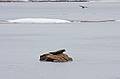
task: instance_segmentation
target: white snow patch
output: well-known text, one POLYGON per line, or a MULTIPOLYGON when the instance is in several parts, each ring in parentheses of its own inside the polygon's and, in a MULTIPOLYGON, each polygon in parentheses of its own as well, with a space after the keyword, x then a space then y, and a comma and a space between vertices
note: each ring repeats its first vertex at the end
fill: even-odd
POLYGON ((69 23, 71 22, 67 20, 55 19, 41 18, 23 18, 19 19, 7 20, 8 22, 13 23, 69 23))

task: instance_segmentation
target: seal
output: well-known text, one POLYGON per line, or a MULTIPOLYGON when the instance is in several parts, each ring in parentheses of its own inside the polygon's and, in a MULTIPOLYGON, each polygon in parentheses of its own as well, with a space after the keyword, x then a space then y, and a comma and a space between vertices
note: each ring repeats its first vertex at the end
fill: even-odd
POLYGON ((87 6, 79 5, 79 7, 84 8, 89 8, 87 6))
POLYGON ((67 51, 64 49, 62 49, 54 52, 50 52, 40 55, 40 59, 38 60, 42 61, 55 62, 64 62, 73 61, 73 59, 63 52, 67 51))
POLYGON ((59 50, 54 52, 48 52, 51 54, 55 55, 59 54, 63 54, 63 52, 67 51, 64 49, 59 50))

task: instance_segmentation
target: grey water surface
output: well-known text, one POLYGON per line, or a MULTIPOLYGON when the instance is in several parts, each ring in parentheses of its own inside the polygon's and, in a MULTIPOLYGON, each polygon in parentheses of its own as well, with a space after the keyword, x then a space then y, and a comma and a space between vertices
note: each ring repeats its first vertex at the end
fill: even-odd
MULTIPOLYGON (((97 23, 93 22, 95 23, 67 23, 59 24, 61 23, 56 24, 52 23, 42 24, 8 24, 10 23, 4 24, 0 24, 0 79, 120 79, 120 26, 120 22, 103 22, 97 23), (73 62, 61 63, 40 62, 39 59, 39 55, 46 52, 55 50, 65 48, 70 56, 73 57, 73 62)), ((51 2, 45 3, 32 3, 28 2, 26 3, 0 3, 0 19, 2 20, 22 18, 55 18, 69 20, 108 20, 106 19, 119 20, 120 18, 120 3, 118 2, 109 3, 109 2, 103 3, 105 2, 99 3, 100 2, 78 3, 74 3, 76 2, 70 3, 63 2, 59 3, 49 3, 51 2), (78 6, 80 5, 84 5, 88 7, 88 8, 83 9, 78 6)))

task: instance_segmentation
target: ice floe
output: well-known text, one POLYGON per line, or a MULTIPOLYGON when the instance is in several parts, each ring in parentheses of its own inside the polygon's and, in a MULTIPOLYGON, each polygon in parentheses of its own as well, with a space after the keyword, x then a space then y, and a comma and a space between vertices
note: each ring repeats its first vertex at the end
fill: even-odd
POLYGON ((12 23, 70 23, 70 21, 66 20, 59 19, 55 19, 41 18, 19 18, 21 19, 17 19, 7 20, 7 22, 12 23))

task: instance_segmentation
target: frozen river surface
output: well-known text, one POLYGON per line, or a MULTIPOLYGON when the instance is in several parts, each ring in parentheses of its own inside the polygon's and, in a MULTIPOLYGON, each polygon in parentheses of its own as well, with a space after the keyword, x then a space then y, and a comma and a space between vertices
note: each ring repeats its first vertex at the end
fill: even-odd
MULTIPOLYGON (((120 22, 100 22, 94 23, 59 23, 53 24, 55 23, 31 24, 0 24, 0 79, 120 79, 120 26, 120 22), (63 63, 54 63, 40 62, 39 59, 39 55, 45 52, 60 49, 62 48, 66 49, 68 54, 73 57, 74 61, 73 62, 63 63)), ((91 2, 89 3, 0 3, 0 16, 1 20, 15 19, 20 18, 50 18, 68 20, 111 20, 109 19, 116 20, 120 20, 120 3, 118 2, 108 3, 91 2), (84 9, 83 9, 79 7, 79 5, 84 5, 89 7, 84 9)))

